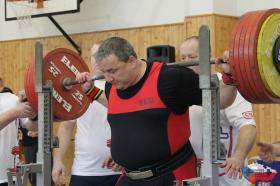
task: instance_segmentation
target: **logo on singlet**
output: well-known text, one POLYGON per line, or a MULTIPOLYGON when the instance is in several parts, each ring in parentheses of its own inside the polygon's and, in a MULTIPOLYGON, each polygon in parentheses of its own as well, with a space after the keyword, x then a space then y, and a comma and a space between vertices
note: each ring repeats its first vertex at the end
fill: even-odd
POLYGON ((253 112, 251 111, 247 111, 242 113, 243 118, 248 119, 253 119, 253 112))
POLYGON ((146 98, 140 99, 139 104, 140 106, 149 105, 153 104, 154 101, 153 98, 149 97, 151 98, 146 98))

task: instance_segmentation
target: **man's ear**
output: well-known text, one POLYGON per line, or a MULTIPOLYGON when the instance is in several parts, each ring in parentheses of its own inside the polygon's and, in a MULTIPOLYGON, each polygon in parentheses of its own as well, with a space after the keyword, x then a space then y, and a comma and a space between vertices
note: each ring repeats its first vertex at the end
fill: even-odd
POLYGON ((134 56, 129 56, 128 62, 134 64, 136 64, 137 60, 134 56))

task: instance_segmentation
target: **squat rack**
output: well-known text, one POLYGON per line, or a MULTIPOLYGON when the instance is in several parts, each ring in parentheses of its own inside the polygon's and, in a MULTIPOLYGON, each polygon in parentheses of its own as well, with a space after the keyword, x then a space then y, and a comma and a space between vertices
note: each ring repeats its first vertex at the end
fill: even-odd
POLYGON ((35 163, 19 165, 16 168, 15 182, 13 184, 13 178, 11 170, 7 172, 9 186, 26 186, 28 179, 28 175, 32 173, 37 173, 37 178, 36 182, 38 186, 51 186, 52 184, 51 171, 52 173, 52 149, 58 147, 58 139, 55 137, 53 137, 53 123, 52 92, 52 82, 47 80, 44 86, 42 82, 43 70, 43 47, 40 42, 36 42, 35 47, 35 55, 36 91, 38 94, 38 143, 37 162, 35 163))

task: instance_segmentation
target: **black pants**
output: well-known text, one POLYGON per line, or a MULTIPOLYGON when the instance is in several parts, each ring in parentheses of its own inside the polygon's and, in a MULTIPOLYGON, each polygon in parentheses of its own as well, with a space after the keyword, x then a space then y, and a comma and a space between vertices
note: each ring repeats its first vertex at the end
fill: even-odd
MULTIPOLYGON (((25 146, 23 147, 24 151, 25 161, 26 159, 26 164, 32 163, 36 163, 36 155, 38 150, 38 146, 39 145, 35 144, 30 146, 25 146)), ((36 186, 36 173, 31 173, 33 174, 29 174, 29 180, 32 186, 36 186)))
POLYGON ((173 174, 171 173, 167 173, 169 174, 162 175, 153 179, 149 180, 143 180, 145 179, 139 180, 132 180, 126 176, 123 176, 120 180, 116 186, 175 186, 176 184, 175 178, 173 174))
POLYGON ((72 175, 71 178, 70 182, 70 186, 115 186, 117 182, 120 175, 116 175, 102 176, 82 176, 72 175))
POLYGON ((6 183, 0 183, 0 186, 8 186, 8 185, 7 181, 6 183))

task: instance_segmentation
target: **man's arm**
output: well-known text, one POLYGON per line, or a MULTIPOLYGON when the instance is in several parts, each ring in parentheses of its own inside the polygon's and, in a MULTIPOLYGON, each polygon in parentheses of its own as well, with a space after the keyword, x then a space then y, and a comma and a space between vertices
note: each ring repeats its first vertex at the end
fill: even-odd
POLYGON ((55 148, 53 153, 54 161, 62 161, 63 158, 68 148, 72 134, 73 130, 75 126, 75 122, 69 121, 65 121, 60 124, 57 135, 59 139, 59 148, 55 148))
POLYGON ((97 101, 106 107, 108 107, 108 102, 105 94, 104 91, 102 92, 100 96, 99 97, 99 92, 98 90, 99 88, 96 87, 97 89, 93 88, 95 87, 93 80, 92 82, 90 74, 87 72, 83 72, 78 75, 77 74, 76 80, 83 83, 82 87, 84 92, 85 92, 91 101, 92 103, 95 100, 97 101), (97 95, 98 99, 95 99, 95 98, 97 95))
POLYGON ((25 103, 20 103, 18 104, 14 107, 9 110, 0 114, 0 130, 1 130, 13 121, 18 118, 26 118, 28 117, 33 118, 35 114, 32 109, 27 102, 25 103))
POLYGON ((60 175, 65 175, 65 170, 63 162, 63 158, 68 148, 72 134, 75 124, 75 122, 73 121, 65 121, 60 124, 57 135, 59 139, 59 148, 55 148, 53 152, 53 166, 52 175, 53 181, 57 184, 59 183, 59 179, 60 175))
POLYGON ((234 101, 236 97, 237 91, 236 87, 234 86, 229 85, 225 85, 221 80, 220 83, 220 105, 221 109, 224 109, 231 105, 234 101))
MULTIPOLYGON (((25 128, 29 131, 38 131, 38 123, 37 119, 35 120, 31 118, 32 119, 28 118, 20 118, 21 123, 20 121, 20 123, 21 127, 25 128)), ((34 117, 37 118, 37 115, 34 117)))
POLYGON ((219 69, 223 72, 222 79, 220 82, 220 95, 221 105, 220 103, 221 109, 222 109, 226 108, 232 104, 236 98, 237 90, 236 86, 233 86, 234 82, 234 81, 231 76, 231 69, 229 63, 229 59, 228 55, 224 54, 223 60, 222 58, 216 58, 216 64, 217 64, 219 69))
POLYGON ((233 156, 229 158, 223 163, 222 167, 224 167, 225 173, 229 176, 227 177, 236 179, 238 175, 241 180, 242 176, 242 172, 241 170, 244 164, 244 162, 247 156, 255 141, 256 135, 256 127, 253 125, 245 125, 239 129, 237 144, 235 148, 233 156))
POLYGON ((10 123, 15 120, 18 116, 18 113, 14 111, 16 110, 14 109, 14 108, 7 111, 0 114, 0 130, 1 130, 5 127, 10 123))
POLYGON ((108 106, 108 101, 106 97, 104 90, 103 92, 100 96, 96 101, 97 101, 107 108, 108 106))
POLYGON ((237 145, 236 146, 234 156, 235 157, 239 158, 244 161, 246 158, 249 152, 253 146, 254 143, 256 138, 256 127, 253 125, 245 125, 239 129, 237 145))
POLYGON ((252 147, 256 137, 256 130, 254 116, 253 118, 252 104, 247 101, 239 94, 237 94, 236 99, 232 105, 228 108, 222 111, 222 113, 226 118, 226 120, 220 120, 227 125, 233 127, 234 129, 238 129, 238 136, 232 136, 236 138, 237 143, 233 150, 232 157, 228 158, 223 164, 224 169, 228 176, 228 177, 236 179, 239 174, 239 178, 243 177, 241 169, 244 165, 244 161, 249 151, 252 147))

